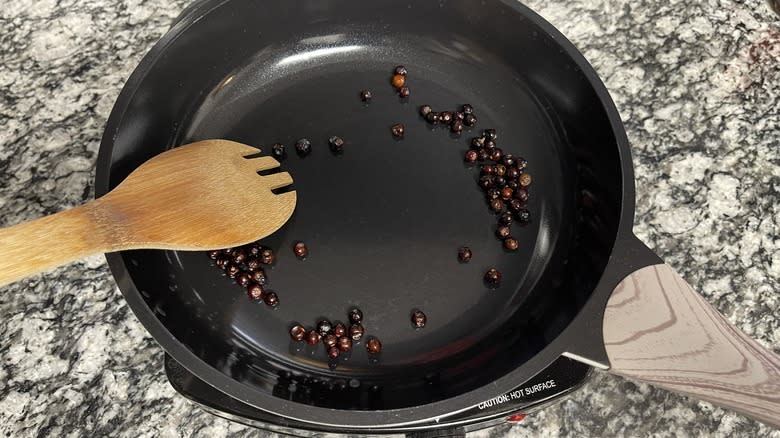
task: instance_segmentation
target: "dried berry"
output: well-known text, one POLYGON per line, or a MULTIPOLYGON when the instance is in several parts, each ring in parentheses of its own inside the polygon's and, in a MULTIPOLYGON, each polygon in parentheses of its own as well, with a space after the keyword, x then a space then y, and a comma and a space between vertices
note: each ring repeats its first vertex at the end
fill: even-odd
POLYGON ((267 281, 267 278, 264 271, 265 270, 259 269, 256 270, 251 272, 250 276, 252 280, 253 281, 261 285, 265 285, 267 281))
POLYGON ((493 165, 488 164, 484 164, 480 166, 480 173, 483 175, 488 175, 493 174, 495 173, 495 169, 493 165))
POLYGON ((462 107, 461 111, 465 114, 468 115, 473 114, 473 106, 469 104, 464 104, 462 107))
POLYGON ((403 124, 396 124, 391 127, 391 132, 394 137, 398 139, 403 138, 405 132, 405 128, 403 124))
POLYGON ((381 352, 382 346, 381 342, 376 338, 372 337, 366 342, 366 348, 369 354, 377 354, 381 352))
POLYGON ((338 322, 333 327, 333 333, 336 337, 340 337, 344 336, 347 332, 346 326, 342 323, 338 322))
POLYGON ((420 115, 424 117, 426 117, 432 112, 432 108, 428 105, 424 105, 420 107, 420 115))
POLYGON ((510 227, 505 225, 502 225, 496 228, 496 236, 500 239, 505 239, 509 237, 510 237, 511 233, 510 227))
POLYGON ((499 218, 499 222, 500 224, 508 226, 512 224, 513 220, 513 216, 511 212, 504 212, 499 218))
POLYGON ((485 137, 476 137, 472 138, 471 143, 472 148, 476 149, 480 149, 484 147, 485 141, 485 137))
POLYGON ((272 155, 276 160, 281 161, 285 159, 286 157, 286 149, 284 145, 279 143, 277 143, 272 146, 272 150, 271 151, 272 155))
POLYGON ((360 93, 360 98, 362 102, 368 103, 371 101, 372 97, 372 93, 368 90, 362 90, 360 93))
POLYGON ((351 324, 349 331, 349 337, 355 341, 359 341, 363 336, 365 332, 365 330, 362 324, 357 323, 352 325, 351 324))
POLYGON ((502 157, 502 162, 505 166, 510 167, 514 166, 515 164, 515 157, 511 154, 505 154, 503 158, 502 157))
POLYGON ((437 124, 440 120, 440 116, 438 113, 434 112, 430 112, 425 116, 426 120, 428 123, 433 125, 437 124))
POLYGON ((322 339, 323 344, 327 347, 333 347, 337 345, 338 339, 339 337, 333 334, 326 334, 322 339))
POLYGON ((240 249, 237 249, 233 251, 232 256, 232 262, 238 265, 242 264, 246 259, 247 256, 245 251, 244 251, 240 249))
POLYGON ((514 192, 514 197, 524 203, 528 201, 529 197, 529 195, 528 191, 524 188, 519 188, 514 192))
POLYGON ((318 333, 322 336, 324 336, 328 334, 332 329, 332 323, 326 319, 322 320, 320 320, 317 324, 316 329, 318 333))
POLYGON ((418 310, 417 310, 413 312, 411 317, 413 325, 417 328, 421 328, 425 327, 427 321, 427 317, 426 316, 422 311, 418 310))
POLYGON ((340 353, 339 349, 336 345, 329 347, 327 351, 327 354, 330 359, 336 359, 339 357, 340 353))
POLYGON ((215 260, 221 255, 221 251, 220 250, 217 250, 213 251, 208 251, 207 254, 210 259, 215 260))
POLYGON ((268 292, 268 293, 264 295, 264 300, 265 304, 271 307, 275 307, 279 305, 279 300, 278 295, 274 292, 268 292))
POLYGON ((256 256, 249 256, 246 262, 247 269, 251 272, 253 272, 261 268, 261 263, 258 257, 256 256))
POLYGON ((236 282, 239 286, 243 287, 247 287, 251 281, 251 277, 249 273, 247 272, 241 272, 236 278, 236 282))
POLYGON ((507 201, 511 199, 513 195, 513 190, 509 187, 503 187, 501 190, 501 198, 505 201, 507 201))
POLYGON ((316 345, 320 342, 321 338, 321 335, 314 330, 311 330, 306 337, 306 342, 310 345, 316 345))
POLYGON ((514 212, 517 212, 523 208, 524 204, 523 202, 518 199, 514 198, 508 202, 508 209, 514 212))
POLYGON ((341 137, 337 136, 333 136, 329 138, 329 145, 332 152, 337 154, 343 152, 345 142, 341 137))
POLYGON ((440 113, 440 121, 443 123, 448 124, 452 122, 453 118, 453 113, 448 111, 445 111, 440 113))
POLYGON ((410 93, 410 91, 409 87, 403 86, 405 87, 400 88, 398 93, 400 98, 405 98, 409 97, 410 93))
POLYGON ((362 311, 358 308, 353 308, 349 310, 348 317, 349 321, 353 324, 358 324, 362 322, 363 320, 363 315, 362 311))
POLYGON ((494 268, 490 268, 486 273, 484 278, 487 283, 491 285, 496 286, 500 284, 501 278, 502 276, 500 272, 494 268))
POLYGON ((495 199, 490 201, 490 209, 496 213, 499 213, 503 211, 504 207, 504 202, 500 199, 495 199))
POLYGON ((401 65, 398 65, 394 70, 394 74, 397 75, 406 76, 408 72, 405 66, 401 65))
POLYGON ((487 150, 485 149, 480 149, 478 152, 478 161, 482 162, 488 160, 489 158, 489 154, 487 150))
POLYGON ((402 75, 397 74, 392 77, 391 83, 394 88, 398 89, 402 88, 405 84, 405 77, 402 75))
POLYGON ((484 175, 479 178, 478 183, 479 186, 486 190, 492 187, 494 183, 494 179, 493 175, 484 175))
POLYGON ((273 251, 269 248, 261 248, 260 253, 259 252, 258 257, 261 263, 267 265, 273 264, 275 260, 275 255, 273 251))
POLYGON ((304 242, 299 241, 295 243, 293 247, 293 251, 296 256, 297 257, 301 259, 307 257, 308 253, 308 249, 304 242))
POLYGON ((490 153, 489 157, 491 161, 498 162, 500 162, 503 157, 503 151, 499 148, 494 148, 496 149, 492 149, 489 153, 490 153))
POLYGON ((311 143, 307 138, 302 138, 296 142, 295 146, 297 154, 302 157, 309 155, 311 152, 311 143))
POLYGON ((510 180, 517 180, 520 174, 520 171, 515 167, 511 167, 507 169, 506 173, 506 177, 510 180))
POLYGON ((337 348, 342 352, 348 352, 352 350, 353 340, 348 337, 345 336, 338 339, 337 348))
POLYGON ((510 237, 506 239, 505 239, 503 243, 504 248, 511 251, 516 251, 519 246, 519 242, 514 238, 510 237))
POLYGON ((290 330, 290 335, 293 340, 298 341, 302 341, 306 337, 307 331, 303 326, 296 324, 290 330))
POLYGON ((464 119, 463 122, 466 127, 471 127, 475 126, 477 122, 477 118, 473 115, 471 114, 467 114, 464 119))
POLYGON ((523 173, 522 176, 521 174, 518 181, 521 186, 526 187, 530 185, 532 181, 532 179, 531 175, 527 173, 523 173))
POLYGON ((497 133, 495 129, 484 129, 483 134, 487 139, 495 141, 498 139, 497 133))
POLYGON ((504 176, 506 173, 506 167, 502 164, 496 164, 494 167, 494 174, 498 176, 504 176))
POLYGON ((464 158, 464 162, 469 163, 473 163, 477 161, 479 157, 479 154, 474 150, 469 150, 465 153, 464 158))
POLYGON ((486 191, 486 195, 489 202, 493 200, 498 199, 501 197, 501 190, 497 188, 491 188, 486 191))
POLYGON ((462 132, 464 125, 462 121, 456 119, 451 123, 450 128, 451 132, 456 134, 460 134, 462 132))
POLYGON ((239 274, 240 270, 239 266, 231 262, 228 262, 225 266, 224 270, 229 278, 233 279, 234 278, 239 274))
POLYGON ((529 210, 522 208, 524 209, 519 209, 515 214, 517 221, 522 224, 525 224, 529 222, 531 218, 529 210))
POLYGON ((263 286, 257 283, 250 283, 247 287, 247 294, 250 299, 255 300, 261 300, 264 296, 264 290, 263 286))
POLYGON ((462 262, 469 262, 471 259, 473 255, 471 249, 468 247, 464 246, 459 249, 458 254, 458 259, 462 262))

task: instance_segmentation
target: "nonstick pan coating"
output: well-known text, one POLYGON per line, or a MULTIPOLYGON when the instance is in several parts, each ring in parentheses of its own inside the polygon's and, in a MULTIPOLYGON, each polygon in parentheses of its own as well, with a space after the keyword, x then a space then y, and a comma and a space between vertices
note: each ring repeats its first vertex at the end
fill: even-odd
POLYGON ((262 242, 278 251, 278 262, 268 272, 271 288, 279 293, 282 304, 275 310, 251 301, 213 266, 203 253, 140 251, 109 255, 109 261, 126 299, 152 334, 178 361, 218 389, 262 409, 306 421, 356 426, 420 420, 470 406, 534 374, 567 348, 553 343, 583 308, 604 271, 619 229, 631 215, 623 207, 633 207, 630 160, 615 110, 592 70, 563 37, 529 10, 513 2, 489 1, 479 5, 469 1, 403 3, 393 2, 316 1, 260 2, 237 0, 205 3, 176 26, 148 55, 128 83, 112 113, 101 150, 96 190, 104 194, 143 161, 173 146, 206 138, 223 138, 263 147, 267 154, 275 141, 289 146, 283 169, 292 173, 299 199, 295 215, 281 230, 262 242), (515 254, 504 251, 494 235, 496 220, 476 183, 478 168, 462 163, 470 138, 483 128, 497 128, 503 150, 527 158, 534 179, 529 206, 532 224, 512 228, 522 247, 515 254), (310 326, 322 317, 344 321, 351 305, 363 309, 368 334, 382 339, 383 353, 372 361, 362 343, 332 371, 321 345, 315 349, 289 340, 288 329, 294 321, 310 326), (419 115, 418 106, 429 103, 436 110, 454 110, 464 102, 474 105, 479 125, 458 138, 442 128, 431 129, 419 115), (401 101, 388 83, 394 65, 407 65, 411 98, 401 101), (503 272, 502 286, 492 291, 481 280, 489 266, 503 272), (425 310, 429 323, 422 331, 413 329, 408 316, 416 307, 425 310), (313 154, 299 159, 291 146, 302 136, 313 141, 313 154), (297 261, 290 248, 296 240, 304 240, 312 252, 306 261, 297 261), (335 134, 347 141, 343 155, 333 156, 326 143, 335 134), (455 255, 460 245, 470 245, 475 256, 469 264, 459 264, 455 255), (394 140, 388 128, 398 122, 407 126, 404 140, 394 140), (361 88, 373 91, 373 102, 365 106, 357 96, 361 88))

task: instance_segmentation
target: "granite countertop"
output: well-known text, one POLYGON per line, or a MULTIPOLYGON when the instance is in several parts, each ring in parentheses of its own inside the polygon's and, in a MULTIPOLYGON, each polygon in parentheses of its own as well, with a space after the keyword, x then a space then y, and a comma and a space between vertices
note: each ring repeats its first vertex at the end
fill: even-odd
MULTIPOLYGON (((531 0, 527 3, 562 30, 595 66, 616 101, 633 146, 637 183, 636 233, 678 271, 732 322, 763 344, 780 352, 780 64, 780 21, 765 2, 736 0, 686 1, 572 0, 567 2, 531 0)), ((102 256, 97 256, 0 289, 0 436, 244 437, 266 434, 211 416, 175 393, 162 371, 162 352, 125 305, 102 256)), ((114 101, 135 65, 189 1, 183 0, 3 0, 0 21, 0 226, 10 225, 81 204, 93 196, 94 167, 103 128, 114 101)), ((561 403, 529 416, 522 424, 476 433, 494 436, 780 436, 760 423, 710 405, 597 371, 584 388, 561 403)))

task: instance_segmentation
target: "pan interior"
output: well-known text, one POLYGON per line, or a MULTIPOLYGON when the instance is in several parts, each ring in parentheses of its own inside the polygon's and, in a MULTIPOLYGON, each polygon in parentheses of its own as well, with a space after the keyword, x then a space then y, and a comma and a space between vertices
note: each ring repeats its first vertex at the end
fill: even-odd
POLYGON ((619 158, 606 115, 586 77, 543 31, 499 1, 476 7, 467 1, 448 2, 445 7, 418 5, 399 13, 389 1, 374 3, 290 1, 301 9, 266 2, 231 1, 192 25, 148 71, 134 96, 113 145, 111 182, 114 186, 141 162, 169 147, 201 139, 224 138, 258 146, 268 154, 273 143, 284 143, 289 153, 281 168, 292 174, 299 200, 294 216, 280 231, 262 242, 277 251, 277 263, 265 271, 282 304, 276 310, 251 300, 216 268, 203 252, 135 251, 122 254, 130 277, 156 318, 194 354, 237 381, 288 400, 337 409, 392 409, 438 401, 478 388, 515 369, 552 341, 577 313, 603 271, 617 227, 620 195, 619 158), (484 128, 496 128, 501 149, 527 159, 533 180, 528 208, 534 217, 529 225, 511 227, 521 246, 514 254, 504 250, 495 236, 496 216, 489 212, 482 190, 477 186, 478 168, 462 162, 470 139, 484 128), (310 328, 321 318, 345 321, 349 307, 363 310, 367 335, 379 337, 384 347, 381 355, 368 356, 362 340, 331 369, 322 344, 312 347, 289 340, 288 328, 297 321, 310 328), (431 127, 419 116, 419 106, 429 104, 437 111, 453 111, 466 102, 474 105, 478 126, 456 137, 441 127, 431 127), (407 66, 411 97, 401 100, 388 82, 397 63, 407 66), (488 289, 481 280, 491 266, 504 273, 500 288, 488 289), (413 329, 409 316, 414 309, 422 309, 429 319, 425 329, 413 329), (298 158, 292 145, 302 137, 312 141, 312 155, 298 158), (326 141, 335 134, 347 141, 342 155, 331 154, 326 141), (311 254, 302 262, 291 252, 295 241, 305 241, 311 254), (467 244, 475 254, 470 263, 458 263, 457 250, 467 244), (394 140, 389 126, 404 123, 406 137, 394 140), (372 90, 374 100, 366 106, 357 96, 362 89, 372 90))

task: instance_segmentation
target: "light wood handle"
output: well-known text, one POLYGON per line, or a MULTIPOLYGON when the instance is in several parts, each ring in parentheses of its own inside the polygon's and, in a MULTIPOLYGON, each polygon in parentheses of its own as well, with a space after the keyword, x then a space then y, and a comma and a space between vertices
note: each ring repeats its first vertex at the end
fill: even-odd
POLYGON ((97 201, 49 216, 6 228, 0 229, 0 286, 84 257, 104 250, 102 231, 94 219, 98 210, 97 201))
POLYGON ((732 325, 697 293, 668 265, 656 265, 643 268, 631 274, 618 285, 607 303, 603 328, 606 351, 611 365, 611 372, 710 402, 742 413, 776 427, 780 427, 780 356, 763 347, 732 325))

